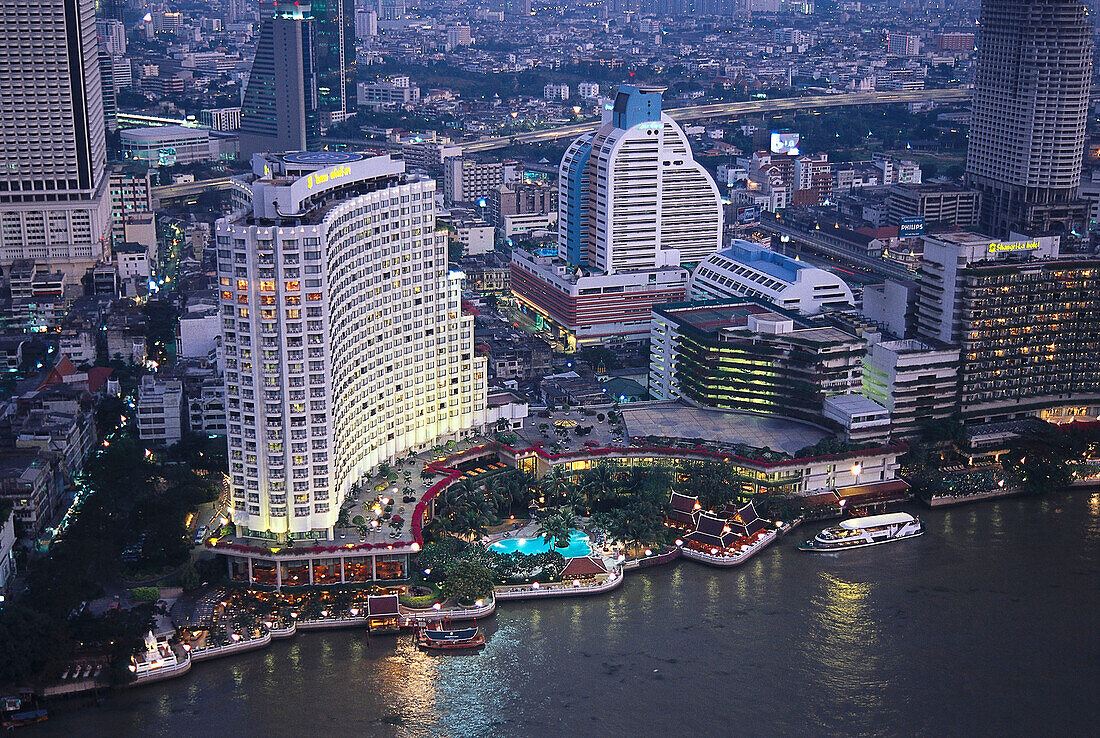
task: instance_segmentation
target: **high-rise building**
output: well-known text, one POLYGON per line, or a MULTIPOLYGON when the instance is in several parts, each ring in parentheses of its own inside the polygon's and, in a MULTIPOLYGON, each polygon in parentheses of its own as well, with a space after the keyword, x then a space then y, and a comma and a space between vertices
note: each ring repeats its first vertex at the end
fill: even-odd
POLYGON ((1076 408, 1093 417, 1100 405, 1100 313, 1095 309, 1096 295, 1100 293, 1100 259, 1060 256, 1058 237, 1041 237, 1005 242, 967 232, 926 236, 917 292, 917 335, 960 347, 958 383, 961 412, 966 419, 1007 420, 1034 414, 1055 419, 1076 408))
POLYGON ((661 110, 663 88, 622 85, 616 95, 612 109, 597 132, 583 136, 572 143, 563 158, 559 175, 560 251, 573 263, 581 263, 581 233, 586 236, 587 265, 608 274, 675 264, 682 266, 698 263, 722 246, 722 207, 720 193, 712 178, 695 160, 683 129, 661 110))
POLYGON ((16 259, 30 259, 64 271, 70 277, 80 278, 90 266, 103 259, 110 230, 110 204, 107 191, 104 115, 93 0, 29 0, 0 5, 0 108, 0 244, 0 267, 5 269, 16 259))
POLYGON ((579 137, 569 145, 559 167, 558 234, 557 257, 515 249, 512 258, 512 286, 518 297, 565 336, 566 342, 643 341, 649 337, 650 312, 653 306, 683 300, 689 273, 686 266, 698 263, 722 247, 722 203, 716 183, 694 159, 684 131, 661 110, 662 89, 622 85, 599 130, 579 137))
POLYGON ((318 78, 315 66, 316 23, 309 15, 309 5, 277 3, 276 14, 263 17, 257 47, 242 105, 240 127, 240 157, 247 158, 255 153, 270 151, 303 151, 315 146, 320 136, 318 78))
POLYGON ((113 133, 118 130, 118 111, 116 94, 117 86, 114 77, 114 69, 113 58, 101 46, 98 53, 98 61, 101 79, 102 101, 105 129, 113 133))
POLYGON ((317 80, 318 103, 323 125, 343 120, 355 113, 357 76, 356 65, 355 0, 311 0, 300 4, 315 21, 314 67, 317 80))
POLYGON ((100 18, 97 22, 97 29, 101 50, 113 56, 119 56, 126 53, 126 36, 124 24, 120 21, 107 18, 100 18))
POLYGON ((367 39, 378 35, 377 23, 378 21, 378 14, 376 10, 372 9, 357 9, 355 15, 355 33, 356 37, 359 41, 363 41, 367 39))
POLYGON ((304 153, 255 155, 252 175, 237 181, 237 193, 249 206, 234 216, 217 222, 216 235, 226 390, 232 515, 241 536, 331 537, 341 504, 353 483, 370 474, 379 463, 462 435, 486 421, 485 359, 473 355, 472 317, 461 312, 462 273, 448 271, 444 237, 435 231, 434 182, 405 172, 401 160, 344 153, 304 153))
POLYGON ((983 0, 980 13, 979 52, 972 109, 967 167, 967 184, 983 192, 981 229, 1001 238, 1013 232, 1030 233, 1084 231, 1087 207, 1077 197, 1083 158, 1092 72, 1093 28, 1081 0, 983 0))

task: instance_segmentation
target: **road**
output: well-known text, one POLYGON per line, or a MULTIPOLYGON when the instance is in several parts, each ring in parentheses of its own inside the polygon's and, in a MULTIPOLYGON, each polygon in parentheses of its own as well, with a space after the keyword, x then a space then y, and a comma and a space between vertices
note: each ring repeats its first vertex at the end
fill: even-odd
MULTIPOLYGON (((958 102, 970 99, 971 91, 967 89, 944 89, 915 91, 850 93, 818 96, 733 102, 684 107, 667 110, 669 116, 678 121, 686 121, 733 117, 783 111, 868 105, 899 104, 928 101, 943 102, 958 102)), ((594 129, 597 124, 594 120, 583 123, 461 144, 465 153, 477 153, 506 147, 510 145, 540 143, 576 137, 594 129)))
MULTIPOLYGON (((725 118, 785 111, 868 105, 901 104, 926 101, 945 102, 960 102, 970 99, 970 89, 934 89, 914 91, 849 93, 831 95, 732 102, 682 107, 665 111, 676 121, 686 121, 725 118)), ((465 153, 478 153, 504 148, 511 145, 541 143, 576 137, 594 129, 599 124, 593 120, 567 126, 522 133, 507 137, 490 138, 461 144, 465 153)), ((155 187, 152 192, 157 199, 164 200, 196 195, 206 191, 229 189, 230 183, 228 176, 183 184, 155 187)), ((372 142, 340 139, 348 143, 369 146, 372 142)))

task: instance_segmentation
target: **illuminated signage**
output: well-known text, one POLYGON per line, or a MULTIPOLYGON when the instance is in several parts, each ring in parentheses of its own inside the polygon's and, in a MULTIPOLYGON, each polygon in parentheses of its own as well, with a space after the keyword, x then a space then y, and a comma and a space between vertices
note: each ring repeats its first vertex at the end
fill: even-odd
POLYGON ((777 132, 773 131, 771 135, 770 152, 777 155, 794 156, 800 156, 800 134, 788 132, 777 132))
POLYGON ((345 177, 350 175, 352 170, 349 166, 345 165, 333 169, 329 172, 322 172, 308 175, 307 180, 307 188, 311 189, 316 185, 321 185, 333 180, 345 177))
POLYGON ((1041 245, 1039 241, 1020 241, 1016 242, 994 242, 989 244, 988 253, 992 254, 996 253, 1009 252, 1038 249, 1041 245))

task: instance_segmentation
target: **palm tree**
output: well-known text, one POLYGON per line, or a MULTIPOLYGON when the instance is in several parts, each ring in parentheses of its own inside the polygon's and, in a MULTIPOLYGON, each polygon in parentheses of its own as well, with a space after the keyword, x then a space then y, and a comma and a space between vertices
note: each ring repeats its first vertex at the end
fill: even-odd
POLYGON ((619 485, 615 471, 609 464, 600 463, 585 472, 580 485, 586 496, 591 507, 596 507, 607 503, 615 499, 620 493, 619 485))
POLYGON ((558 499, 564 498, 569 489, 572 485, 561 469, 556 467, 540 482, 540 490, 548 505, 553 503, 551 502, 558 499))
POLYGON ((543 540, 557 548, 566 548, 569 544, 573 529, 577 523, 577 516, 571 507, 563 507, 556 513, 546 518, 541 522, 537 533, 543 540))

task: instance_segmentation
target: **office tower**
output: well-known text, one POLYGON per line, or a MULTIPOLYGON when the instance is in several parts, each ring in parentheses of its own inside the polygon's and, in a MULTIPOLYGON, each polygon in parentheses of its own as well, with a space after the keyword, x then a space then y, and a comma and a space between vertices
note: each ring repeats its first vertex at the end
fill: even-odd
POLYGON ((285 2, 278 4, 276 15, 263 17, 257 48, 242 105, 240 129, 240 157, 246 159, 255 153, 269 151, 303 151, 316 145, 320 135, 318 103, 318 82, 314 65, 315 21, 308 16, 309 6, 285 2))
POLYGON ((125 25, 120 21, 100 17, 97 21, 97 29, 101 51, 105 51, 112 56, 119 56, 126 53, 126 40, 125 25))
POLYGON ((624 85, 618 90, 612 109, 600 129, 575 141, 567 150, 559 173, 559 219, 562 224, 558 253, 571 254, 579 262, 580 222, 587 219, 587 265, 608 274, 671 265, 696 264, 722 246, 722 205, 718 188, 704 168, 695 161, 683 129, 661 110, 663 88, 624 85))
POLYGON ((71 278, 80 278, 90 266, 103 259, 110 228, 110 203, 106 193, 104 116, 94 10, 92 0, 31 0, 0 5, 0 106, 0 254, 0 268, 6 269, 13 261, 27 258, 65 272, 71 278))
POLYGON ((339 122, 355 113, 357 76, 356 67, 355 0, 312 0, 302 4, 314 20, 315 35, 314 62, 318 93, 318 108, 321 113, 321 123, 326 126, 333 122, 339 122))
POLYGON ((919 336, 959 346, 961 353, 958 376, 961 411, 964 418, 998 421, 1036 414, 1051 420, 1088 414, 1094 417, 1100 404, 1100 314, 1096 309, 1096 297, 1100 292, 1100 259, 1060 256, 1058 237, 1038 237, 1004 243, 966 232, 925 236, 917 297, 917 332, 919 336))
POLYGON ((967 184, 983 192, 981 229, 1001 238, 1011 233, 1084 232, 1086 207, 1077 197, 1083 158, 1092 68, 1092 28, 1085 6, 1078 0, 983 0, 980 13, 979 54, 974 91, 967 166, 967 184))
POLYGON ((913 34, 889 33, 887 36, 886 48, 889 55, 909 57, 910 56, 919 56, 921 49, 921 45, 920 36, 913 34))
POLYGON ((484 422, 486 403, 485 359, 473 354, 472 317, 461 313, 462 274, 448 271, 445 241, 435 230, 434 181, 405 173, 401 160, 344 153, 304 153, 255 155, 252 176, 239 180, 238 191, 247 196, 251 208, 216 224, 228 419, 228 440, 233 518, 240 535, 311 537, 331 533, 343 499, 354 482, 370 475, 379 463, 462 435, 484 422))
POLYGON ((378 19, 377 11, 372 9, 357 9, 355 15, 355 35, 358 40, 362 41, 378 35, 377 25, 378 19))

